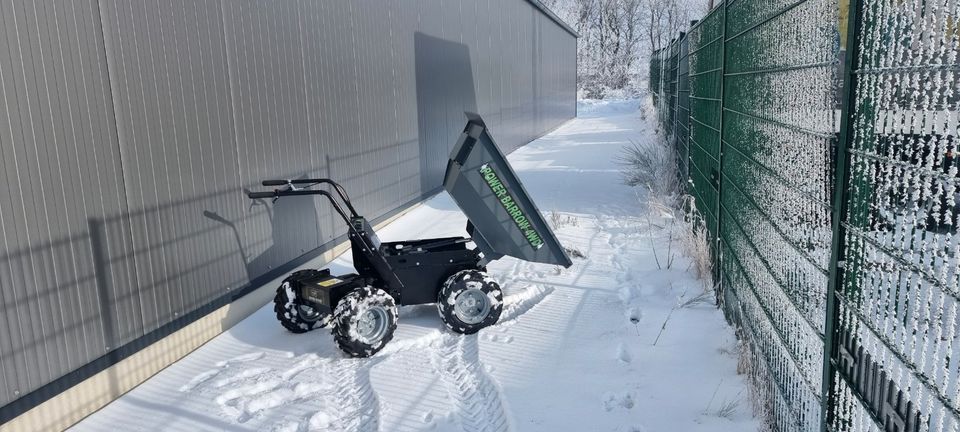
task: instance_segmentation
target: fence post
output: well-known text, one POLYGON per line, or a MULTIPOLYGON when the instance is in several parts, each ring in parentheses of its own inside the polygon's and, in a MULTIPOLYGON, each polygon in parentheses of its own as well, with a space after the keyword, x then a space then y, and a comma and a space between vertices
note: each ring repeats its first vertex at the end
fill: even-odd
POLYGON ((673 89, 673 101, 672 105, 673 117, 672 133, 676 144, 677 134, 677 127, 679 122, 678 118, 680 79, 680 47, 684 36, 684 32, 680 32, 675 43, 675 48, 671 51, 676 54, 676 59, 673 63, 672 66, 675 72, 672 76, 676 83, 673 89))
POLYGON ((835 365, 833 361, 833 353, 837 349, 839 312, 836 293, 843 285, 845 250, 845 227, 842 219, 846 216, 847 199, 846 195, 849 184, 848 164, 850 159, 848 149, 853 138, 853 125, 857 78, 855 71, 856 60, 860 55, 857 39, 861 24, 861 16, 862 0, 840 0, 848 4, 846 51, 842 68, 843 81, 839 136, 837 141, 832 213, 832 236, 825 323, 821 401, 821 431, 826 432, 831 421, 836 414, 834 404, 836 395, 833 390, 835 365))
POLYGON ((668 51, 668 46, 661 48, 660 60, 660 82, 658 106, 657 108, 659 115, 658 119, 659 123, 658 126, 662 128, 664 127, 665 123, 666 110, 663 109, 665 104, 664 100, 666 95, 666 87, 665 78, 667 75, 667 68, 666 70, 667 61, 664 57, 664 53, 668 51))
MULTIPOLYGON (((684 59, 684 47, 687 43, 687 32, 680 32, 677 47, 677 61, 676 70, 677 84, 675 89, 676 99, 674 110, 674 134, 675 146, 681 144, 680 130, 679 128, 681 124, 689 131, 689 108, 687 114, 686 121, 682 123, 680 119, 681 95, 681 90, 683 83, 681 79, 682 75, 682 66, 684 59)), ((690 167, 689 141, 683 144, 684 153, 682 156, 683 164, 681 192, 686 193, 688 190, 688 185, 690 177, 689 171, 690 167)), ((687 80, 689 80, 689 69, 688 71, 687 80)))
MULTIPOLYGON (((722 206, 723 173, 724 123, 725 87, 727 31, 727 1, 722 1, 718 7, 722 16, 722 24, 720 40, 720 61, 719 72, 720 90, 718 134, 719 138, 717 149, 717 186, 716 201, 714 206, 716 218, 716 231, 714 265, 714 285, 720 287, 719 293, 723 292, 721 267, 722 263, 722 240, 721 221, 723 217, 722 206)), ((718 294, 718 304, 723 301, 722 297, 718 294)))

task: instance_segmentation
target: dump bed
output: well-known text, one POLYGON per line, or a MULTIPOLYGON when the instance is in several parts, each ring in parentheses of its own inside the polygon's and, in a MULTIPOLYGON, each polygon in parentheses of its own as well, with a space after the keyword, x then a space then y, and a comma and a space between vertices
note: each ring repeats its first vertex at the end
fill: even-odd
POLYGON ((506 159, 497 146, 480 116, 472 113, 466 113, 468 122, 450 156, 444 180, 444 187, 468 218, 473 228, 470 234, 486 259, 492 261, 506 255, 529 261, 561 265, 568 268, 572 263, 506 159))

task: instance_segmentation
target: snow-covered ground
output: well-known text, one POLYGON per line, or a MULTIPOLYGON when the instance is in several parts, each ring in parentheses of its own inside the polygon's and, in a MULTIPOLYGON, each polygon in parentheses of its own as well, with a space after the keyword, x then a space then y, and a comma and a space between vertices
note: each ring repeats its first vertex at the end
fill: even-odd
MULTIPOLYGON (((349 359, 339 353, 326 329, 300 335, 288 334, 275 320, 271 304, 74 427, 79 431, 124 430, 391 431, 740 431, 757 430, 758 422, 752 418, 744 376, 737 374, 737 342, 719 311, 711 304, 677 305, 702 293, 703 283, 695 279, 675 240, 670 249, 676 257, 671 269, 659 270, 652 254, 655 249, 665 266, 668 225, 657 218, 646 218, 642 195, 622 184, 614 158, 629 139, 642 143, 656 138, 636 110, 637 102, 583 102, 581 117, 510 155, 510 160, 537 204, 556 225, 561 243, 586 255, 568 269, 505 258, 488 267, 505 291, 505 308, 499 324, 470 337, 453 334, 444 328, 433 306, 402 308, 396 338, 381 352, 369 359, 349 359)), ((383 241, 464 234, 465 218, 449 197, 442 193, 380 231, 383 241)), ((334 262, 334 272, 351 272, 349 253, 334 262)))

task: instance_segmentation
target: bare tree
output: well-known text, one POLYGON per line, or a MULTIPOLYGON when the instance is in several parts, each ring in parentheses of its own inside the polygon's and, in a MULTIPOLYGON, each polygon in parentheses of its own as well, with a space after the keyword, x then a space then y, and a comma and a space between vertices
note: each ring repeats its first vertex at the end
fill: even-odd
POLYGON ((543 0, 547 5, 580 34, 578 45, 579 88, 590 98, 602 98, 611 90, 636 91, 641 72, 646 70, 646 60, 653 51, 664 47, 685 28, 692 13, 698 17, 706 12, 706 0, 543 0))

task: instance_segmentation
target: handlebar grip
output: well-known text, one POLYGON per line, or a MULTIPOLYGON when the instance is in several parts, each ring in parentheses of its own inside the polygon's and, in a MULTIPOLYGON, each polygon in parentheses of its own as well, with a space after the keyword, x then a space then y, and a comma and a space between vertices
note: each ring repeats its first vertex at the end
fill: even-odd
POLYGON ((269 198, 273 198, 277 196, 275 192, 249 192, 247 196, 251 199, 269 198))
POLYGON ((287 180, 263 180, 262 183, 263 186, 282 186, 287 184, 290 182, 287 180))

